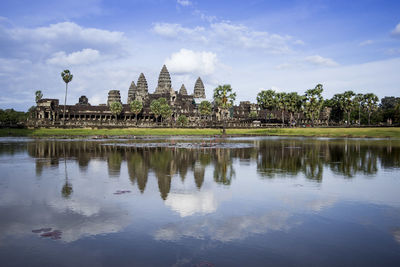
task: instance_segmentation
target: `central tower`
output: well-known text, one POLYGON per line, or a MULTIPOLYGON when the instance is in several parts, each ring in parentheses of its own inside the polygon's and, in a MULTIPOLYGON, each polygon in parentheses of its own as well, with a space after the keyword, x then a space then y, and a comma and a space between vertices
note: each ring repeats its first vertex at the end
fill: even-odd
POLYGON ((171 78, 167 68, 166 65, 163 65, 158 80, 158 85, 156 89, 155 94, 161 94, 170 93, 172 89, 171 82, 171 78))

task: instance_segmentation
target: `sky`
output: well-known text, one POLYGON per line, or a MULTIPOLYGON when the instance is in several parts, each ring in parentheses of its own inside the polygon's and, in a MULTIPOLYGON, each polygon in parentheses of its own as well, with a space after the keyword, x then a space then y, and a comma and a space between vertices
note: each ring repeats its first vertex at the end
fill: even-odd
POLYGON ((243 1, 231 0, 141 0, 111 1, 89 0, 49 1, 39 0, 35 1, 3 0, 0 5, 0 109, 13 108, 17 110, 26 110, 34 104, 34 94, 36 90, 41 90, 45 98, 56 98, 64 103, 65 85, 59 73, 68 68, 74 76, 68 88, 67 104, 76 104, 80 95, 86 95, 92 105, 106 103, 108 90, 120 90, 122 99, 125 104, 131 80, 136 82, 143 71, 149 85, 149 93, 154 92, 163 63, 170 70, 173 89, 178 90, 183 83, 191 94, 197 77, 201 77, 205 85, 207 98, 211 100, 214 87, 229 83, 237 94, 236 103, 243 101, 255 102, 257 93, 263 90, 272 89, 278 91, 302 93, 320 83, 324 86, 323 96, 327 98, 350 89, 358 93, 373 92, 381 98, 385 96, 400 96, 400 1, 368 0, 339 1, 305 0, 270 1, 252 0, 243 1))

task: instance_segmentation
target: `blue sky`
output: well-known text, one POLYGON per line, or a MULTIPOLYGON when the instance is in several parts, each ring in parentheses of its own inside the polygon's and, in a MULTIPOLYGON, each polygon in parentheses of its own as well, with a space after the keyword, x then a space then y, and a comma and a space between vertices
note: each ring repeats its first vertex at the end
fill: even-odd
POLYGON ((86 95, 92 104, 105 103, 108 90, 116 89, 121 91, 122 99, 126 101, 128 88, 132 80, 136 81, 142 71, 148 80, 150 92, 154 91, 161 66, 166 63, 171 74, 174 89, 178 90, 183 82, 191 94, 197 76, 203 77, 209 99, 216 85, 230 83, 237 93, 237 102, 245 100, 255 101, 256 94, 261 90, 270 88, 280 91, 296 91, 301 93, 319 83, 324 85, 324 97, 330 97, 335 93, 351 90, 362 93, 373 92, 380 97, 391 95, 400 96, 400 1, 377 1, 371 0, 353 1, 226 1, 186 0, 80 1, 0 1, 0 108, 14 108, 24 111, 34 104, 34 92, 41 89, 45 97, 64 99, 64 85, 59 73, 64 69, 69 68, 75 76, 69 88, 68 104, 75 104, 80 95, 86 95))

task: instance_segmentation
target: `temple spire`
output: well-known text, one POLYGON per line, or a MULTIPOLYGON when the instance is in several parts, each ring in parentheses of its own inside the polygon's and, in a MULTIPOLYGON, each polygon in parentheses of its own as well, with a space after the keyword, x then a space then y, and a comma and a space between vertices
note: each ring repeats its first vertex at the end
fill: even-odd
POLYGON ((158 85, 156 89, 155 94, 162 94, 171 92, 171 78, 167 68, 164 64, 160 72, 160 74, 158 80, 158 85))
POLYGON ((128 91, 128 97, 127 104, 129 104, 134 100, 135 92, 136 90, 137 92, 137 88, 134 81, 132 81, 128 91))
POLYGON ((200 77, 197 78, 194 88, 194 95, 193 93, 194 98, 206 98, 204 85, 200 77))
POLYGON ((179 94, 183 95, 187 95, 187 91, 185 86, 183 83, 179 91, 179 94))

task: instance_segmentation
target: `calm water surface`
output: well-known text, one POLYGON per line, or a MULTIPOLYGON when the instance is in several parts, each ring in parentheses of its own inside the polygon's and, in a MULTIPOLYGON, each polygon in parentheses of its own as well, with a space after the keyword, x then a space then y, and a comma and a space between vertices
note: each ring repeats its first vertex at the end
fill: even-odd
POLYGON ((40 140, 0 138, 0 266, 400 266, 400 141, 369 139, 318 139, 265 137, 267 138, 237 138, 216 140, 189 138, 122 140, 40 140))

